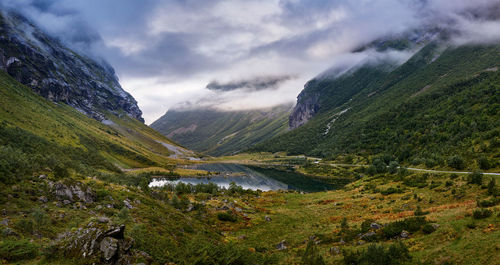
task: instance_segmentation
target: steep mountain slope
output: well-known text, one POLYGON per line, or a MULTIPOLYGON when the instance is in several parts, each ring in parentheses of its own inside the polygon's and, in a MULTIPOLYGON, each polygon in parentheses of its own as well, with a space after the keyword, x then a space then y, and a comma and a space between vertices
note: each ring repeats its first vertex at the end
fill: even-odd
POLYGON ((244 111, 219 111, 210 109, 188 110, 170 110, 163 116, 152 124, 151 127, 177 142, 193 150, 206 153, 212 155, 220 155, 233 154, 242 151, 255 144, 273 137, 285 132, 288 128, 287 121, 292 105, 283 105, 267 109, 244 111))
POLYGON ((131 168, 153 166, 163 166, 175 164, 174 158, 185 158, 194 154, 190 151, 181 148, 157 132, 142 123, 141 112, 137 106, 135 100, 120 87, 111 67, 104 67, 92 60, 76 53, 65 47, 56 40, 52 39, 21 16, 2 11, 0 17, 0 125, 1 170, 4 178, 10 178, 19 170, 28 173, 47 169, 53 171, 59 169, 64 172, 90 172, 103 171, 120 172, 119 168, 131 168))
MULTIPOLYGON (((169 158, 174 153, 161 143, 174 144, 160 134, 136 120, 125 116, 120 118, 108 113, 109 120, 106 120, 107 125, 86 116, 66 105, 53 103, 35 94, 28 88, 20 84, 4 72, 0 70, 0 131, 0 145, 3 151, 0 160, 4 161, 7 166, 12 165, 10 153, 22 154, 30 159, 25 163, 36 166, 31 171, 42 170, 46 168, 53 170, 57 167, 81 171, 80 169, 97 170, 119 171, 117 167, 127 168, 153 166, 160 166, 174 163, 173 159, 169 158)), ((28 165, 26 170, 31 170, 28 165)), ((6 177, 10 175, 4 172, 6 177)))
MULTIPOLYGON (((473 160, 485 160, 498 161, 499 152, 498 139, 500 124, 499 101, 500 77, 498 71, 498 63, 500 59, 500 46, 481 46, 445 47, 441 44, 430 43, 402 65, 390 71, 380 71, 378 66, 364 67, 350 71, 338 78, 310 81, 298 103, 298 107, 312 98, 320 98, 321 106, 311 120, 297 129, 259 145, 255 150, 264 151, 287 151, 291 153, 302 153, 318 156, 331 157, 339 154, 352 153, 364 156, 385 153, 396 156, 401 161, 417 165, 425 163, 429 167, 446 165, 448 159, 455 155, 468 162, 469 167, 476 167, 473 160)), ((289 120, 291 124, 301 119, 292 115, 289 120)))
POLYGON ((125 114, 142 122, 142 113, 133 97, 122 89, 112 68, 104 62, 99 63, 81 54, 76 53, 46 34, 20 15, 0 9, 0 69, 7 72, 21 83, 30 87, 39 94, 48 99, 55 102, 63 102, 96 119, 103 120, 106 112, 118 115, 125 114))

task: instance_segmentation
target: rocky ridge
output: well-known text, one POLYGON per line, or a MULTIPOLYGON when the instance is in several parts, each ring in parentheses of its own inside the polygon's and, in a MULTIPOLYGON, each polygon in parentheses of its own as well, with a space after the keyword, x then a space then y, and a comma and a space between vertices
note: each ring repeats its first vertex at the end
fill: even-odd
POLYGON ((120 85, 112 67, 104 62, 99 62, 69 49, 60 42, 45 33, 19 14, 4 10, 0 10, 0 68, 21 83, 32 88, 38 94, 54 102, 63 102, 85 114, 100 121, 105 119, 105 113, 111 113, 115 115, 127 115, 143 122, 142 113, 133 97, 125 91, 120 85))

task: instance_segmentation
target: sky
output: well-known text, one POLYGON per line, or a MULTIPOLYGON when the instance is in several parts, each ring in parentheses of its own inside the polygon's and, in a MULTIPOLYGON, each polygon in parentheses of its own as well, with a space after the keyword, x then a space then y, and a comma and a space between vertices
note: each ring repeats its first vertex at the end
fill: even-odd
POLYGON ((171 108, 215 106, 225 110, 236 110, 266 107, 295 101, 306 82, 329 69, 346 69, 371 57, 392 59, 403 63, 415 51, 403 52, 390 51, 380 54, 370 50, 353 54, 353 50, 382 37, 401 34, 415 28, 438 26, 454 33, 453 41, 457 44, 481 41, 496 42, 500 41, 500 0, 240 0, 0 0, 6 6, 19 11, 31 19, 50 34, 57 37, 72 47, 94 57, 102 57, 114 67, 122 87, 136 98, 148 124, 154 121, 171 108))

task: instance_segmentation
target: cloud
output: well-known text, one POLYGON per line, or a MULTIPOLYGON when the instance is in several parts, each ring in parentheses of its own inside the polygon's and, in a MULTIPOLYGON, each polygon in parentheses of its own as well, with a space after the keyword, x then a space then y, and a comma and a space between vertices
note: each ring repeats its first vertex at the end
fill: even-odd
POLYGON ((167 110, 180 102, 193 101, 213 92, 205 88, 207 83, 217 79, 220 84, 238 85, 230 82, 252 81, 253 77, 293 76, 294 79, 278 82, 273 90, 265 89, 244 94, 234 91, 225 94, 222 104, 225 108, 247 108, 254 101, 260 104, 276 104, 293 101, 306 81, 329 69, 339 73, 369 58, 390 58, 400 62, 412 54, 394 51, 356 50, 386 36, 393 36, 421 28, 439 28, 451 34, 452 42, 458 45, 469 43, 498 43, 500 39, 500 0, 387 0, 383 1, 359 0, 170 0, 2 0, 3 6, 17 10, 30 18, 51 34, 56 36, 73 47, 95 57, 103 57, 115 68, 123 86, 137 99, 147 121, 151 122, 167 110))
POLYGON ((289 80, 293 78, 293 76, 287 75, 280 76, 260 76, 249 79, 238 80, 234 80, 227 82, 220 82, 216 80, 212 81, 208 84, 207 84, 206 88, 213 91, 220 91, 224 92, 238 90, 244 90, 247 92, 252 92, 264 90, 275 90, 285 81, 289 80))

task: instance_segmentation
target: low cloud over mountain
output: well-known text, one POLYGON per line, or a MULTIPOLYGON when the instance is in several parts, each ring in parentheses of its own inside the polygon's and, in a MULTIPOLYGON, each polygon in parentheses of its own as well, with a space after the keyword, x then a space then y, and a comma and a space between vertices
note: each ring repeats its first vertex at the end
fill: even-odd
MULTIPOLYGON (((137 98, 147 120, 151 121, 179 102, 183 102, 204 93, 206 84, 216 80, 211 86, 226 89, 247 84, 227 80, 251 81, 252 77, 259 76, 275 77, 293 76, 297 79, 276 82, 277 97, 285 101, 293 101, 305 82, 324 70, 342 64, 348 66, 370 54, 351 52, 357 48, 384 36, 400 34, 409 30, 431 25, 449 32, 452 41, 458 44, 473 42, 498 42, 500 38, 499 0, 390 0, 386 1, 316 0, 235 0, 231 1, 215 0, 202 1, 184 0, 57 0, 2 0, 3 6, 20 10, 50 33, 75 47, 95 56, 102 56, 115 67, 124 87, 137 98)), ((259 90, 264 83, 255 85, 249 90, 259 90)), ((271 100, 267 104, 276 104, 277 100, 271 100)), ((231 107, 238 108, 240 103, 236 103, 231 107)), ((270 98, 266 95, 258 98, 270 98)))

